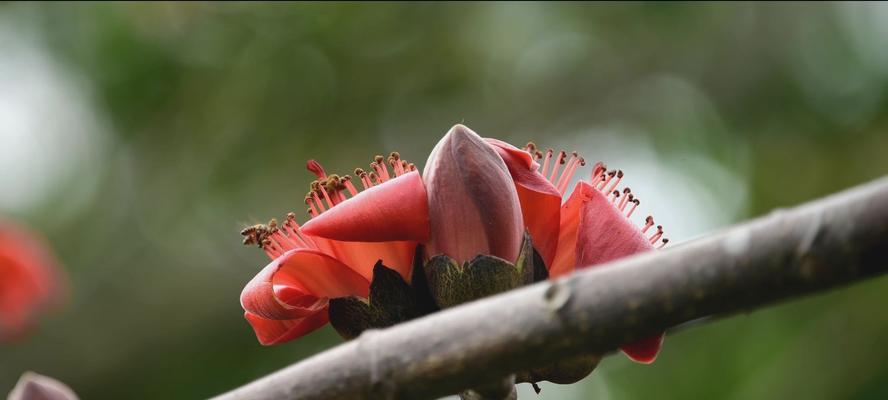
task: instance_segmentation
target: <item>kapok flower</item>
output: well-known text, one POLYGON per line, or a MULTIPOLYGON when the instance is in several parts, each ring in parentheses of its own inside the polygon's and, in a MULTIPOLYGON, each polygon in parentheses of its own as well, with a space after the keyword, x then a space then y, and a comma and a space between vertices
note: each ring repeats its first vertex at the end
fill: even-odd
POLYGON ((380 238, 406 240, 425 245, 425 271, 432 297, 439 307, 447 307, 519 286, 533 279, 532 251, 525 251, 524 225, 518 196, 506 165, 496 151, 479 136, 463 125, 455 125, 440 141, 431 153, 421 178, 398 177, 392 181, 392 187, 398 180, 415 179, 415 184, 397 184, 400 193, 385 194, 369 190, 359 194, 328 213, 316 217, 303 226, 303 233, 333 240, 376 241, 380 238), (426 209, 425 214, 412 212, 426 209))
MULTIPOLYGON (((268 345, 286 342, 314 331, 328 322, 328 300, 334 298, 354 296, 367 298, 375 264, 379 259, 409 281, 412 261, 417 242, 400 240, 404 233, 421 239, 428 236, 427 208, 403 210, 419 217, 419 231, 406 224, 397 233, 386 220, 390 213, 399 211, 369 203, 368 209, 354 210, 347 198, 357 196, 360 191, 351 181, 351 176, 327 175, 319 163, 311 160, 306 167, 318 177, 305 199, 309 214, 314 218, 322 215, 336 218, 344 212, 354 227, 373 237, 373 241, 357 242, 349 241, 350 234, 347 229, 340 232, 344 240, 331 240, 304 232, 296 221, 295 213, 289 213, 282 225, 273 220, 266 225, 254 225, 243 230, 244 244, 255 244, 262 248, 272 261, 247 284, 241 295, 241 304, 245 311, 245 317, 253 328, 261 344, 268 345), (362 212, 378 214, 382 219, 368 221, 362 212)), ((405 199, 408 204, 425 207, 425 192, 414 166, 403 161, 396 152, 389 158, 396 180, 392 178, 381 156, 377 156, 371 165, 374 171, 369 173, 359 169, 355 171, 365 192, 375 193, 387 203, 390 199, 405 199), (421 202, 409 200, 411 194, 421 197, 421 202)))
POLYGON ((0 341, 12 340, 24 334, 35 321, 37 317, 49 307, 57 305, 63 296, 63 287, 58 264, 53 254, 38 236, 22 227, 7 221, 0 221, 0 341))
MULTIPOLYGON (((598 162, 593 168, 590 181, 582 180, 577 183, 569 198, 561 204, 567 188, 578 168, 586 163, 574 152, 569 158, 563 150, 556 155, 552 148, 540 153, 531 142, 524 150, 495 139, 487 139, 495 147, 507 165, 514 180, 521 203, 526 226, 548 268, 550 278, 556 278, 570 273, 577 268, 588 268, 630 255, 653 249, 658 242, 661 249, 669 241, 663 237, 663 226, 657 226, 655 233, 645 236, 654 224, 653 218, 648 215, 643 226, 637 227, 630 219, 640 202, 631 192, 630 188, 620 188, 619 184, 624 175, 621 170, 607 170, 604 164, 598 162), (543 160, 541 165, 535 160, 543 160)), ((664 335, 661 334, 621 346, 622 351, 633 360, 642 363, 650 363, 654 361, 662 345, 664 335)))

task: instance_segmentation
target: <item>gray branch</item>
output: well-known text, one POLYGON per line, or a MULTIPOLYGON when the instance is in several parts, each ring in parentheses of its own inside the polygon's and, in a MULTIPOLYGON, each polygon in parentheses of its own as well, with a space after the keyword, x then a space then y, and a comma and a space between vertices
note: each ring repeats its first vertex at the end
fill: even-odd
POLYGON ((888 271, 888 176, 873 182, 791 209, 774 211, 768 215, 709 236, 662 251, 646 253, 582 271, 553 282, 544 282, 460 306, 383 330, 365 332, 362 336, 215 398, 219 400, 248 399, 404 399, 431 398, 452 394, 523 370, 545 365, 574 354, 611 352, 622 343, 660 332, 676 325, 702 317, 728 315, 873 277, 888 271))

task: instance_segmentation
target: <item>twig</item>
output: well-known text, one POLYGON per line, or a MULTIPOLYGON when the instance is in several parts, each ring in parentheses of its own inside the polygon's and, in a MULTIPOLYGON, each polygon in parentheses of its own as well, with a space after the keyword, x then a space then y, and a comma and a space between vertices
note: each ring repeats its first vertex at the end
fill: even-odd
POLYGON ((702 317, 727 315, 876 276, 888 271, 888 177, 788 210, 776 210, 769 215, 672 249, 647 253, 576 273, 556 282, 546 282, 477 301, 383 330, 366 332, 360 337, 215 398, 219 400, 248 399, 409 399, 438 397, 501 378, 516 371, 544 365, 570 355, 611 351, 623 343, 702 317))

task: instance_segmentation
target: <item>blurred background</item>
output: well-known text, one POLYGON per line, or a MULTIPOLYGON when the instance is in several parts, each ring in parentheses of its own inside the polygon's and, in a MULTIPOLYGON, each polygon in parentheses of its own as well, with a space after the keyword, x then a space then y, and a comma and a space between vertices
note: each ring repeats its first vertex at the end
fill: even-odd
MULTIPOLYGON (((532 4, 56 4, 2 3, 0 13, 0 214, 24 221, 45 234, 67 268, 72 291, 67 306, 42 322, 30 337, 0 347, 0 393, 7 393, 23 370, 33 370, 67 382, 85 399, 194 399, 218 394, 341 342, 329 327, 294 342, 266 349, 258 344, 237 302, 241 288, 268 260, 259 249, 240 246, 240 228, 294 211, 305 217, 302 199, 313 176, 303 169, 307 158, 316 158, 330 171, 346 173, 393 149, 422 166, 432 146, 453 123, 463 122, 484 136, 571 150, 627 171, 625 181, 642 200, 638 220, 651 213, 677 244, 774 208, 794 205, 886 174, 888 165, 888 4, 532 4)), ((669 337, 658 361, 650 366, 634 365, 621 356, 609 356, 592 376, 574 386, 543 385, 542 399, 727 398, 875 399, 888 397, 888 311, 888 280, 883 279, 682 331, 669 337)), ((537 398, 528 387, 521 387, 522 398, 537 398)))

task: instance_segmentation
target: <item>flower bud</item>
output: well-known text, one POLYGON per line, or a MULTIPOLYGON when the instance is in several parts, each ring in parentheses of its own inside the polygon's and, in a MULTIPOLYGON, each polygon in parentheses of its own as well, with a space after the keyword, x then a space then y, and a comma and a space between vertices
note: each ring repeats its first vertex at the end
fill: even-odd
POLYGON ((520 206, 514 183, 506 166, 495 150, 474 132, 462 125, 455 125, 440 141, 430 155, 423 172, 429 203, 430 240, 427 247, 429 256, 444 254, 462 263, 480 255, 492 255, 512 262, 517 258, 522 245, 524 228, 520 206))

